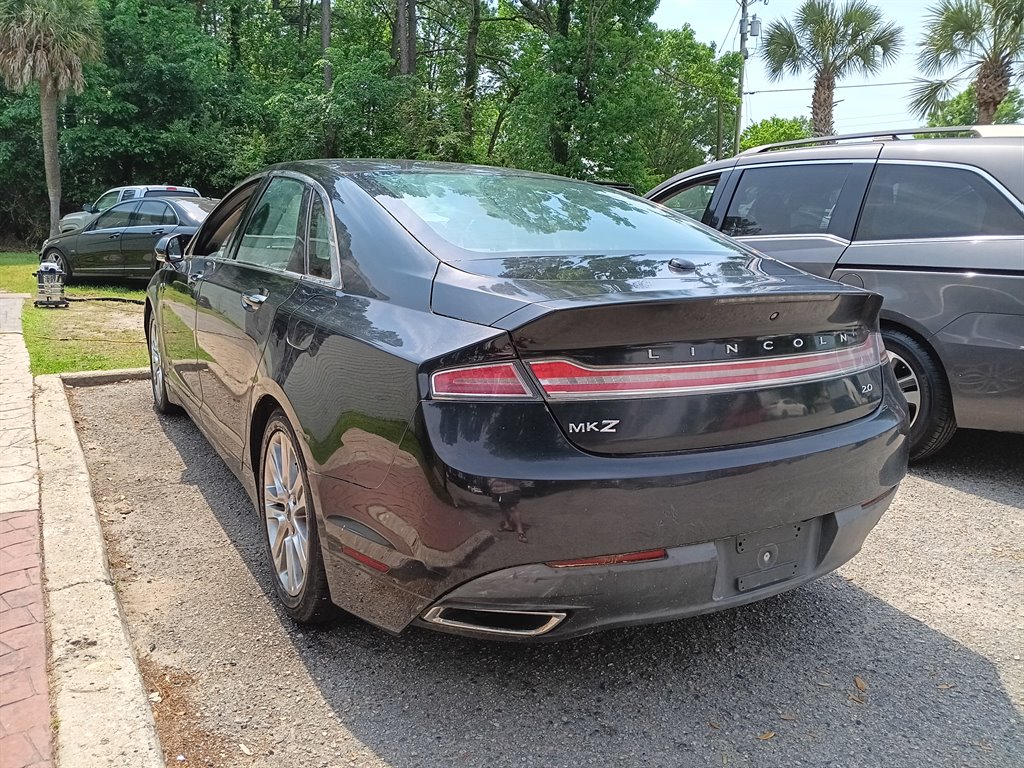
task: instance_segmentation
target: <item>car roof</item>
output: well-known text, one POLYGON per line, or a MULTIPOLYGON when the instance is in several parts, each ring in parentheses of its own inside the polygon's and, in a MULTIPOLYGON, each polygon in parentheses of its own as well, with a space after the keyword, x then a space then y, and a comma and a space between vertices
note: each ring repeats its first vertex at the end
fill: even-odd
MULTIPOLYGON (((899 139, 897 133, 866 137, 858 135, 855 141, 813 146, 766 145, 748 150, 733 158, 708 163, 680 172, 650 190, 646 196, 655 195, 682 180, 733 167, 792 162, 830 160, 869 160, 873 159, 960 164, 979 168, 996 178, 1020 199, 1024 199, 1024 128, 1020 126, 1005 126, 1014 130, 1003 132, 993 131, 991 135, 968 137, 899 139)), ((917 129, 923 133, 929 129, 917 129)))
POLYGON ((407 172, 460 173, 471 173, 556 179, 570 183, 588 183, 577 179, 504 167, 416 160, 363 158, 355 159, 320 159, 288 162, 276 164, 260 171, 259 175, 276 171, 291 171, 303 174, 324 183, 340 177, 374 173, 407 172))

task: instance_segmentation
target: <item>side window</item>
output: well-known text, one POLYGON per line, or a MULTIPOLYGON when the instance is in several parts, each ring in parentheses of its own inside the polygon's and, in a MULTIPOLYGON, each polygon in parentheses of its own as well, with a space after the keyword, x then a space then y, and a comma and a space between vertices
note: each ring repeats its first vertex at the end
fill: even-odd
POLYGON ((725 218, 723 232, 732 236, 804 234, 819 234, 828 232, 833 209, 838 200, 850 170, 850 164, 813 164, 809 163, 747 169, 743 172, 725 218))
POLYGON ((250 180, 246 185, 234 190, 218 204, 216 208, 209 214, 192 240, 189 247, 192 255, 219 258, 229 253, 238 235, 237 231, 238 225, 253 195, 260 189, 264 177, 258 177, 250 180))
POLYGON ((140 204, 133 217, 132 226, 164 225, 168 224, 173 225, 177 223, 174 213, 166 203, 160 201, 148 200, 143 200, 140 204))
POLYGON ((96 202, 95 205, 98 211, 102 212, 108 209, 117 202, 120 194, 117 190, 103 194, 96 202))
POLYGON ((302 273, 304 269, 304 250, 299 227, 303 205, 306 187, 299 180, 283 177, 277 177, 272 179, 254 208, 241 238, 236 257, 238 261, 256 265, 302 273))
POLYGON ((137 190, 133 189, 126 189, 122 191, 121 198, 122 202, 136 197, 137 190))
POLYGON ((1024 216, 991 184, 980 175, 967 169, 936 166, 888 164, 878 164, 870 185, 856 235, 856 240, 891 240, 929 238, 970 237, 989 235, 1024 235, 1024 216))
POLYGON ((332 275, 331 257, 332 251, 332 229, 321 199, 318 195, 314 195, 311 205, 309 222, 308 255, 308 275, 330 281, 332 275))
POLYGON ((93 223, 91 230, 107 229, 128 226, 132 212, 138 204, 136 203, 131 203, 114 206, 98 216, 93 223))
POLYGON ((697 221, 703 221, 715 190, 720 180, 720 175, 709 178, 705 178, 672 193, 670 197, 660 200, 661 204, 686 216, 697 221))

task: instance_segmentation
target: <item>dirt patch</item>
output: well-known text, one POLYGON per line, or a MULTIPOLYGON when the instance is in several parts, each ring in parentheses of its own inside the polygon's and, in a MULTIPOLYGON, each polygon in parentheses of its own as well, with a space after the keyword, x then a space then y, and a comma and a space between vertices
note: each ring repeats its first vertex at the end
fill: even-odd
POLYGON ((198 708, 194 700, 196 688, 194 679, 186 672, 162 666, 149 657, 139 658, 139 666, 148 695, 165 760, 168 766, 184 765, 211 766, 218 768, 236 764, 235 757, 240 749, 239 745, 232 744, 223 738, 198 727, 198 708))

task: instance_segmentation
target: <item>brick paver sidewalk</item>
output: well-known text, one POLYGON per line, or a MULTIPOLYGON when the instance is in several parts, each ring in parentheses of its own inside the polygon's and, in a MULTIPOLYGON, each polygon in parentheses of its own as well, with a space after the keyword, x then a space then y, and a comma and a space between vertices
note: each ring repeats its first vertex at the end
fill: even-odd
POLYGON ((40 580, 42 568, 39 497, 33 409, 33 386, 28 355, 21 333, 21 298, 0 295, 0 768, 22 768, 53 765, 52 759, 44 602, 40 580))

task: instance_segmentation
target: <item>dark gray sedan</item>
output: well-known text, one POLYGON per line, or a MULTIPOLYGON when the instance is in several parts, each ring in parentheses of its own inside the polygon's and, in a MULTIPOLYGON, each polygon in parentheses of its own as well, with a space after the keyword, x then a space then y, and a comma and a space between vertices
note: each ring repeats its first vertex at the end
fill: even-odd
POLYGON ((40 261, 59 263, 67 278, 105 277, 149 279, 155 270, 154 245, 165 235, 193 235, 218 200, 206 198, 143 198, 120 203, 108 209, 82 228, 61 234, 44 242, 41 248, 40 261))
POLYGON ((387 161, 312 161, 275 166, 244 181, 220 203, 185 249, 175 236, 156 246, 166 264, 149 283, 145 313, 156 410, 185 408, 243 484, 256 508, 277 595, 287 613, 300 622, 321 621, 333 603, 393 633, 413 624, 445 631, 505 639, 564 638, 614 626, 661 621, 748 603, 796 587, 836 568, 855 554, 890 502, 906 469, 907 411, 878 334, 879 296, 777 263, 663 208, 617 190, 555 177, 494 168, 387 161))

